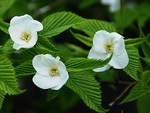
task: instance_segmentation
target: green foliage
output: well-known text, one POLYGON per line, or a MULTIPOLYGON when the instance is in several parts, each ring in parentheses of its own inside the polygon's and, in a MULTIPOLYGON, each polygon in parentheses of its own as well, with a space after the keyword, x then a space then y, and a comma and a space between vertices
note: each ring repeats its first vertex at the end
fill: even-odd
POLYGON ((8 34, 8 30, 9 24, 0 19, 0 30, 1 30, 7 34, 8 34))
POLYGON ((87 106, 88 106, 92 109, 96 111, 101 113, 105 113, 107 111, 105 110, 101 107, 101 100, 102 102, 101 95, 100 86, 98 82, 97 82, 92 74, 88 71, 84 72, 80 72, 70 73, 70 79, 68 81, 66 85, 70 88, 75 92, 80 95, 80 96, 87 106))
POLYGON ((115 25, 118 31, 122 32, 124 29, 132 25, 133 21, 135 21, 135 20, 137 16, 137 14, 134 10, 126 8, 121 9, 119 12, 116 13, 114 17, 115 21, 115 25))
POLYGON ((13 42, 10 38, 4 45, 1 50, 1 53, 7 55, 12 54, 10 53, 14 52, 16 51, 12 48, 13 46, 13 42))
POLYGON ((17 78, 18 77, 31 75, 34 75, 36 73, 32 65, 32 61, 30 60, 28 61, 27 61, 21 64, 15 68, 17 78))
POLYGON ((0 90, 4 91, 4 93, 6 93, 10 95, 13 95, 22 93, 24 91, 22 91, 18 89, 18 85, 15 77, 15 73, 11 63, 7 58, 1 55, 0 56, 0 90))
POLYGON ((1 0, 0 3, 0 18, 3 17, 3 16, 5 13, 12 5, 16 0, 1 0))
POLYGON ((131 77, 136 80, 138 80, 139 79, 137 75, 137 73, 139 69, 140 62, 139 58, 139 54, 137 48, 133 47, 129 47, 127 48, 126 48, 128 55, 129 59, 129 63, 128 64, 123 70, 131 77))
POLYGON ((68 60, 65 64, 67 68, 68 71, 82 71, 92 69, 99 68, 104 66, 108 64, 111 59, 111 57, 107 58, 109 59, 103 60, 90 59, 84 58, 73 58, 68 60))
POLYGON ((137 100, 137 105, 138 113, 148 113, 149 111, 150 99, 149 101, 150 96, 150 92, 149 94, 147 94, 141 97, 137 100))
POLYGON ((110 23, 104 21, 96 20, 88 20, 84 22, 76 25, 72 27, 75 29, 85 32, 89 37, 93 38, 94 34, 98 31, 101 30, 105 30, 109 32, 113 32, 116 31, 115 27, 110 23))
POLYGON ((71 31, 72 35, 77 39, 86 45, 90 47, 92 47, 93 43, 93 39, 89 37, 84 36, 80 34, 74 33, 71 31))
POLYGON ((47 37, 51 37, 59 34, 73 26, 73 25, 78 24, 84 21, 84 20, 86 20, 81 17, 76 15, 76 14, 69 12, 57 12, 59 13, 55 13, 51 15, 50 15, 44 19, 42 23, 44 27, 44 28, 40 33, 42 36, 47 37))
POLYGON ((150 77, 149 74, 150 76, 150 71, 146 71, 142 73, 141 77, 141 81, 134 86, 131 90, 129 94, 121 103, 123 103, 130 102, 139 98, 149 93, 150 93, 150 83, 149 85, 150 81, 150 77))
POLYGON ((99 0, 87 0, 89 1, 85 0, 81 0, 81 3, 79 4, 79 8, 82 9, 88 8, 89 7, 94 4, 94 3, 98 1, 99 0))
POLYGON ((126 47, 128 47, 132 46, 130 47, 135 46, 139 46, 143 44, 143 43, 147 41, 147 38, 136 38, 132 39, 130 38, 131 39, 126 39, 125 42, 126 47))
POLYGON ((2 106, 6 93, 2 90, 0 90, 0 108, 1 110, 2 106))

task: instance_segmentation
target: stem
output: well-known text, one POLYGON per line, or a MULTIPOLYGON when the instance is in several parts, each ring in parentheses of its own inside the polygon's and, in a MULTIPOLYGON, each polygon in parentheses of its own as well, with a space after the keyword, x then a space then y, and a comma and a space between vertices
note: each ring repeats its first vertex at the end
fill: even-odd
POLYGON ((113 106, 125 93, 134 85, 139 81, 135 81, 131 83, 121 92, 121 93, 118 97, 113 100, 115 101, 112 101, 109 105, 109 106, 113 106))

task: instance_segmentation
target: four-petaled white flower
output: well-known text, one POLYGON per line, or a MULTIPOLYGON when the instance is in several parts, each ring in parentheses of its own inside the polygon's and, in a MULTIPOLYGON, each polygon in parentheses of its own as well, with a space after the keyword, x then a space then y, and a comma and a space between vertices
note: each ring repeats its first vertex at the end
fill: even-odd
POLYGON ((117 69, 122 69, 126 67, 129 61, 129 59, 125 48, 124 39, 123 39, 124 37, 119 34, 114 32, 110 33, 104 30, 101 30, 95 33, 97 34, 94 35, 93 42, 93 46, 90 51, 88 57, 90 59, 103 59, 103 60, 108 58, 113 54, 112 58, 108 64, 109 65, 103 66, 105 67, 93 69, 93 71, 98 72, 104 71, 110 68, 111 66, 117 69))
POLYGON ((109 5, 110 6, 109 10, 112 12, 115 12, 119 10, 120 8, 120 0, 101 0, 101 3, 105 5, 109 5))
POLYGON ((13 48, 17 50, 21 48, 29 48, 33 47, 36 43, 38 38, 37 33, 37 31, 41 31, 43 29, 43 25, 38 21, 37 20, 33 20, 33 18, 29 15, 25 14, 24 16, 16 16, 12 18, 10 22, 9 33, 11 38, 14 42, 13 48))
POLYGON ((60 59, 59 57, 54 58, 52 55, 48 54, 42 55, 44 54, 42 54, 35 56, 33 59, 32 63, 34 68, 35 68, 36 72, 36 73, 33 78, 34 79, 32 79, 35 85, 42 89, 46 89, 59 90, 67 81, 69 77, 68 72, 67 73, 66 68, 64 64, 60 59))

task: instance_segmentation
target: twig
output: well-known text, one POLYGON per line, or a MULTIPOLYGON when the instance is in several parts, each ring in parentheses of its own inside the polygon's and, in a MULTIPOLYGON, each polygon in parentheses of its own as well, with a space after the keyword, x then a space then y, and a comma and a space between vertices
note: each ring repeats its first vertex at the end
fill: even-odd
POLYGON ((115 99, 115 100, 110 103, 109 106, 113 106, 125 93, 134 85, 139 81, 135 81, 131 83, 122 91, 122 93, 116 98, 115 99))

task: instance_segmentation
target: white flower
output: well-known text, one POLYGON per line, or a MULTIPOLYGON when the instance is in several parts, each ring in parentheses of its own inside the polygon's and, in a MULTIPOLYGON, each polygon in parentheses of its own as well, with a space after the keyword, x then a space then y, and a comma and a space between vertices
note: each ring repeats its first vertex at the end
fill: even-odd
POLYGON ((116 12, 116 11, 120 10, 120 0, 101 0, 101 3, 105 5, 109 5, 111 7, 108 9, 112 12, 116 12))
POLYGON ((59 89, 65 84, 69 77, 68 72, 67 73, 66 68, 64 64, 60 59, 59 57, 54 58, 52 55, 48 54, 42 55, 44 54, 39 54, 41 55, 38 55, 34 57, 32 62, 33 66, 36 71, 36 73, 33 78, 34 79, 32 79, 35 85, 42 89, 48 89, 57 90, 59 89))
POLYGON ((114 32, 110 33, 104 30, 101 30, 95 33, 97 34, 94 35, 93 42, 93 46, 90 51, 88 57, 90 59, 103 59, 103 60, 108 58, 113 54, 112 58, 108 64, 109 65, 103 66, 105 67, 93 69, 93 71, 98 72, 104 71, 110 68, 111 66, 117 69, 122 69, 126 67, 129 61, 129 59, 125 48, 124 39, 123 39, 124 37, 119 34, 114 32))
POLYGON ((29 15, 25 14, 24 16, 16 16, 12 18, 10 22, 9 33, 11 38, 14 42, 13 48, 17 50, 21 48, 29 48, 33 47, 36 43, 38 38, 37 33, 37 31, 39 31, 43 29, 43 25, 38 21, 37 20, 33 20, 33 18, 29 15))

